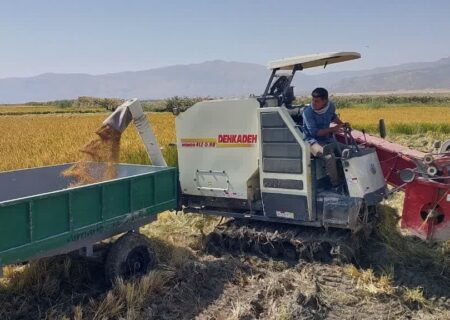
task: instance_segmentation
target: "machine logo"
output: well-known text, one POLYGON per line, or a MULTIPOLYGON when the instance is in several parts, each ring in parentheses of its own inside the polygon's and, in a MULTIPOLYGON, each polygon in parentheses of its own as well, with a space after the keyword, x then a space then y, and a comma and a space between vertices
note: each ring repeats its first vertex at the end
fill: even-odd
POLYGON ((181 143, 182 147, 214 147, 218 148, 225 147, 229 148, 242 147, 251 147, 255 145, 257 141, 257 134, 220 134, 215 138, 181 138, 181 143))

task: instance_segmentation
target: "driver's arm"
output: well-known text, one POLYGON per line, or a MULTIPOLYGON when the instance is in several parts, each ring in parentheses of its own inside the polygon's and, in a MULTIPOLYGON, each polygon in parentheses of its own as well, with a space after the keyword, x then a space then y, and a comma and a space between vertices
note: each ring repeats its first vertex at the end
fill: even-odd
POLYGON ((336 117, 331 121, 334 123, 338 125, 344 125, 344 123, 336 114, 336 117))
POLYGON ((350 123, 348 122, 343 122, 340 118, 336 117, 332 122, 336 124, 338 126, 335 126, 339 128, 346 127, 350 127, 350 123))
POLYGON ((331 127, 318 130, 317 133, 318 136, 327 136, 330 134, 335 133, 341 129, 346 124, 336 115, 338 114, 334 113, 333 118, 331 122, 336 124, 336 126, 331 127))
POLYGON ((334 115, 332 121, 334 123, 340 128, 342 128, 344 126, 349 126, 351 125, 347 122, 343 122, 335 112, 334 111, 334 115))
POLYGON ((337 132, 340 129, 345 125, 341 122, 341 124, 337 124, 336 126, 331 127, 318 130, 317 133, 318 136, 328 136, 329 134, 337 132))

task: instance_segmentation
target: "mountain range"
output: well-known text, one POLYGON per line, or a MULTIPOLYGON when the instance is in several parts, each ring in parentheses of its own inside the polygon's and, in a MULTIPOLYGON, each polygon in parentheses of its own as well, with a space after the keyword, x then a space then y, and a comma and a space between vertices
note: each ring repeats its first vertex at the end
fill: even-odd
MULTIPOLYGON (((82 96, 129 98, 135 97, 142 99, 160 99, 177 95, 184 96, 236 97, 262 93, 270 73, 267 67, 257 64, 216 60, 195 64, 170 66, 140 71, 130 71, 98 75, 82 74, 75 73, 69 74, 47 73, 32 77, 20 78, 6 78, 0 79, 0 103, 19 103, 33 101, 44 101, 76 98, 82 96)), ((315 75, 301 73, 297 74, 294 82, 296 95, 300 95, 310 92, 314 87, 321 86, 328 88, 332 93, 353 93, 387 91, 450 89, 450 57, 431 62, 424 62, 403 64, 394 66, 355 71, 328 72, 315 75)))

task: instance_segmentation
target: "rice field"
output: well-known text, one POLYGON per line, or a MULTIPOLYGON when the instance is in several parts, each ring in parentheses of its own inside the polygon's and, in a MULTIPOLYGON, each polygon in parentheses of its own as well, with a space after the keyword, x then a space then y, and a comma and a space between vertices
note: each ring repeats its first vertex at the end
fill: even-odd
MULTIPOLYGON (((1 152, 0 165, 0 171, 70 162, 79 161, 79 149, 93 137, 95 129, 99 127, 107 114, 81 114, 77 113, 38 115, 1 115, 5 108, 9 111, 12 107, 0 107, 0 148, 1 152)), ((368 132, 377 133, 378 119, 384 118, 387 125, 388 137, 414 147, 425 148, 436 139, 443 139, 450 136, 450 107, 440 107, 414 106, 409 108, 403 107, 367 108, 344 108, 338 111, 342 120, 350 122, 356 129, 364 129, 368 132)), ((176 157, 172 144, 176 142, 175 132, 174 117, 171 113, 163 112, 148 113, 148 117, 154 129, 158 140, 169 163, 176 164, 176 157)), ((145 150, 134 127, 130 126, 122 136, 120 162, 147 164, 148 160, 145 150)), ((13 107, 16 112, 18 108, 51 109, 51 107, 25 107, 13 107)))
POLYGON ((30 114, 35 115, 56 114, 85 113, 96 113, 105 112, 105 108, 82 108, 84 109, 76 108, 60 108, 52 106, 43 106, 21 105, 13 105, 15 106, 7 105, 0 105, 0 116, 11 115, 26 115, 30 114))
POLYGON ((377 132, 378 119, 384 119, 389 133, 396 134, 416 134, 429 132, 445 134, 450 134, 450 106, 402 106, 389 106, 380 108, 360 107, 346 108, 338 109, 341 118, 349 122, 357 129, 364 129, 368 132, 377 132))
MULTIPOLYGON (((92 139, 95 135, 95 131, 100 125, 107 115, 86 115, 72 114, 70 115, 22 116, 0 116, 0 132, 1 136, 0 143, 1 156, 0 161, 0 171, 79 161, 79 149, 92 139)), ((174 164, 175 160, 171 158, 173 151, 170 155, 170 143, 175 143, 174 116, 169 113, 152 113, 148 116, 164 154, 169 157, 168 162, 174 164)), ((135 128, 131 126, 124 132, 121 144, 120 162, 147 164, 149 161, 144 147, 135 128)))

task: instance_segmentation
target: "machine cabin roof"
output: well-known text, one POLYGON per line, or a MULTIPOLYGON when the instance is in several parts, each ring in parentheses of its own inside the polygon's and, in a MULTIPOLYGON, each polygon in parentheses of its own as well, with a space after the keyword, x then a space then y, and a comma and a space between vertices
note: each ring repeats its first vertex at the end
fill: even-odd
POLYGON ((273 61, 269 62, 268 68, 274 70, 274 69, 281 70, 292 70, 296 65, 299 70, 320 66, 327 66, 325 65, 351 60, 358 59, 362 56, 356 52, 332 52, 330 53, 323 53, 292 57, 273 61))

